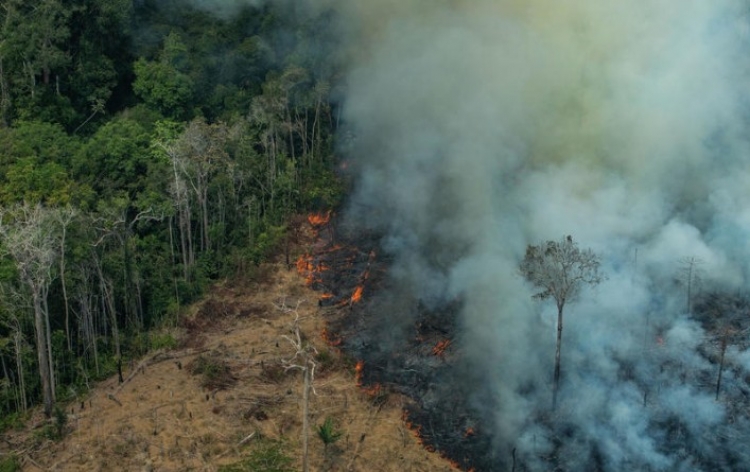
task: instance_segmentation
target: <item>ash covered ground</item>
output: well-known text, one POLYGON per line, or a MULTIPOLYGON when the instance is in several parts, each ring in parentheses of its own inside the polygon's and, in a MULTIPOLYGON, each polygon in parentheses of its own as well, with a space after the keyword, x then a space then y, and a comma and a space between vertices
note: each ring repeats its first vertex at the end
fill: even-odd
MULTIPOLYGON (((615 435, 622 434, 623 444, 609 446, 613 448, 627 447, 627 441, 637 441, 641 448, 622 455, 616 467, 607 457, 607 443, 598 443, 577 416, 601 386, 570 382, 581 377, 579 364, 566 368, 561 407, 553 412, 547 402, 541 402, 528 416, 526 426, 534 432, 510 442, 496 433, 495 417, 486 413, 500 407, 485 374, 477 369, 465 336, 461 335, 461 314, 465 306, 460 298, 430 304, 413 296, 412 288, 393 275, 393 259, 383 247, 381 235, 353 230, 335 218, 317 221, 319 233, 312 252, 297 265, 321 294, 320 305, 329 310, 328 340, 359 361, 361 387, 375 396, 397 391, 414 400, 403 416, 429 449, 438 451, 461 470, 570 471, 578 470, 609 471, 628 466, 642 470, 744 470, 750 460, 743 445, 750 436, 750 375, 747 370, 749 360, 750 298, 740 293, 707 292, 695 295, 690 314, 676 324, 652 313, 643 313, 639 353, 614 359, 616 376, 607 392, 613 396, 605 405, 620 403, 620 410, 609 416, 592 419, 615 435), (641 420, 645 437, 627 437, 619 421, 641 420), (661 463, 646 463, 641 453, 662 457, 661 463), (619 398, 624 389, 630 397, 619 398)), ((529 383, 524 393, 534 402, 541 391, 549 396, 551 375, 529 383)))

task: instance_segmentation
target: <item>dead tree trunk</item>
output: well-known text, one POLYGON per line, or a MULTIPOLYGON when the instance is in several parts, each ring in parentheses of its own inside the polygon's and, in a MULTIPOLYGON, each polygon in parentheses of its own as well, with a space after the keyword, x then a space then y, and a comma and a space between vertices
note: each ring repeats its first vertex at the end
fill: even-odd
POLYGON ((555 411, 557 404, 557 398, 559 386, 561 365, 561 349, 563 325, 563 305, 558 305, 557 335, 556 342, 555 360, 553 382, 553 393, 552 410, 555 411))
POLYGON ((44 412, 47 417, 51 417, 54 405, 54 386, 52 385, 51 368, 49 361, 47 339, 47 325, 44 318, 44 313, 41 301, 41 294, 35 289, 33 295, 34 322, 37 351, 37 358, 42 388, 44 412))
POLYGON ((720 355, 718 375, 717 377, 715 393, 715 400, 718 400, 720 392, 723 372, 724 367, 725 355, 728 343, 728 333, 724 332, 722 336, 720 346, 720 355))

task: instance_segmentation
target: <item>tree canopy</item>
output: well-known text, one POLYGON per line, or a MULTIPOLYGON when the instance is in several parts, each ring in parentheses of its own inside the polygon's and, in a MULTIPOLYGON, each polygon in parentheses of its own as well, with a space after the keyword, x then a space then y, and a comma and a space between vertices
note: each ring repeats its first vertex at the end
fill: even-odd
POLYGON ((173 321, 183 305, 198 297, 211 281, 221 277, 244 278, 281 243, 289 216, 336 205, 340 195, 333 149, 335 103, 330 94, 338 66, 326 51, 330 44, 326 12, 280 14, 279 5, 245 6, 232 16, 217 17, 184 1, 43 0, 35 3, 5 0, 0 11, 0 268, 0 362, 4 366, 0 376, 0 416, 23 411, 40 400, 51 415, 53 402, 94 378, 110 375, 122 359, 143 353, 149 328, 173 321), (31 264, 44 274, 30 273, 31 264))
POLYGON ((535 246, 529 245, 520 266, 520 273, 535 287, 541 291, 535 293, 536 298, 543 299, 552 298, 555 302, 558 311, 557 326, 557 334, 553 383, 553 390, 552 409, 556 409, 560 378, 561 364, 561 350, 563 326, 563 313, 566 303, 576 299, 585 285, 595 285, 601 282, 602 277, 599 271, 600 263, 598 256, 589 249, 580 249, 570 235, 558 241, 546 241, 535 246))

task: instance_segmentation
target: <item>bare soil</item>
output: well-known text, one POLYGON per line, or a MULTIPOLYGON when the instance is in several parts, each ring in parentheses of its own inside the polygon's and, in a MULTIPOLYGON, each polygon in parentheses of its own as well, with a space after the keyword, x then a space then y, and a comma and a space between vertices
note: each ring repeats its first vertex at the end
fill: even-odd
POLYGON ((445 459, 423 448, 414 433, 401 420, 407 399, 393 393, 365 391, 357 386, 356 360, 347 359, 321 337, 331 313, 318 307, 319 295, 306 287, 303 279, 283 263, 265 266, 260 282, 217 285, 208 298, 192 307, 183 324, 172 333, 181 342, 178 349, 157 351, 125 367, 125 383, 119 384, 116 376, 99 384, 88 394, 65 406, 68 416, 66 436, 61 440, 40 439, 39 430, 46 422, 38 412, 23 431, 9 432, 0 443, 0 452, 16 452, 25 471, 214 471, 224 464, 237 463, 259 446, 258 438, 283 442, 286 453, 296 461, 296 469, 302 469, 302 417, 303 375, 299 369, 289 367, 294 361, 294 322, 298 319, 302 341, 317 350, 315 372, 310 400, 309 462, 312 471, 455 471, 445 459), (325 453, 316 429, 330 416, 343 436, 325 453))

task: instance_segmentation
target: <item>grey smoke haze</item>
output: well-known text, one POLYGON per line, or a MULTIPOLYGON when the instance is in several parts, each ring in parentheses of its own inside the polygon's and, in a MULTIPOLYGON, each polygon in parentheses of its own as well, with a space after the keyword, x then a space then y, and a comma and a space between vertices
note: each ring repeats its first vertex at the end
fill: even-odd
MULTIPOLYGON (((704 353, 716 344, 687 312, 683 262, 694 257, 700 280, 694 291, 746 291, 750 272, 750 171, 747 135, 750 71, 750 31, 745 0, 656 0, 646 3, 617 0, 305 0, 305 6, 335 9, 349 68, 342 118, 355 138, 347 156, 359 175, 348 218, 357 224, 385 232, 384 249, 396 258, 391 271, 401 291, 383 304, 395 327, 409 324, 398 304, 435 306, 461 298, 459 345, 493 397, 481 413, 491 424, 499 457, 516 447, 523 470, 542 471, 551 468, 545 454, 556 453, 562 470, 651 471, 750 470, 750 455, 743 451, 750 438, 750 421, 724 396, 714 401, 715 366, 704 353), (555 306, 531 300, 532 290, 516 273, 526 245, 569 234, 601 255, 608 280, 566 307, 560 404, 553 418, 549 418, 556 318, 555 306)), ((724 392, 750 392, 750 349, 732 347, 727 351, 724 392)), ((192 4, 225 17, 264 0, 191 0, 192 4)))
MULTIPOLYGON (((352 155, 360 175, 349 218, 387 233, 386 249, 395 256, 394 273, 426 304, 460 297, 464 302, 460 320, 462 346, 493 392, 497 408, 490 412, 499 450, 515 447, 530 471, 550 466, 537 458, 556 447, 564 470, 590 470, 593 462, 604 470, 750 470, 750 461, 742 450, 750 435, 746 419, 727 426, 725 403, 714 401, 711 383, 715 369, 698 351, 707 334, 687 315, 685 288, 675 283, 685 258, 700 260, 701 289, 746 290, 750 268, 750 173, 746 135, 749 74, 747 6, 742 0, 570 1, 517 0, 429 1, 350 0, 335 7, 346 16, 351 62, 344 116, 355 136, 352 155), (526 245, 569 234, 601 255, 608 280, 567 307, 560 406, 553 422, 539 420, 549 410, 556 319, 553 305, 533 302, 531 289, 516 273, 526 245), (564 439, 555 425, 570 425, 575 432, 564 439)), ((749 356, 745 351, 732 354, 739 377, 748 372, 749 356)))
POLYGON ((187 3, 195 7, 212 13, 218 17, 223 18, 228 18, 238 13, 242 8, 249 7, 258 7, 267 2, 264 0, 186 0, 187 3))

